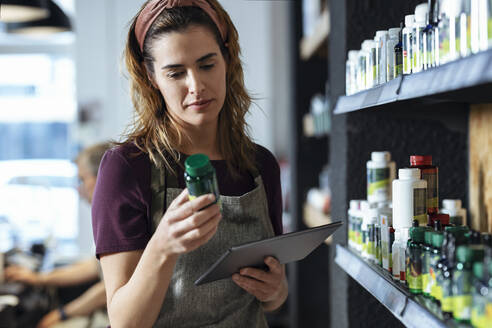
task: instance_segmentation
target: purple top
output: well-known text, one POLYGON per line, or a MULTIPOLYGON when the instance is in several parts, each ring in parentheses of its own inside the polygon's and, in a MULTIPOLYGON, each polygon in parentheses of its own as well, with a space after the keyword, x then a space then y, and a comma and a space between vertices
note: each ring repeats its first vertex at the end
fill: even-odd
MULTIPOLYGON (((92 202, 92 222, 97 257, 103 254, 144 249, 151 237, 151 208, 152 194, 150 185, 151 173, 151 163, 147 154, 141 152, 131 143, 108 150, 105 154, 100 165, 96 186, 92 202)), ((274 156, 264 147, 257 145, 256 158, 257 167, 262 177, 265 188, 271 221, 276 235, 282 234, 282 206, 280 176, 280 168, 274 156)), ((240 196, 254 189, 255 185, 253 176, 247 172, 241 173, 240 179, 234 180, 230 177, 225 160, 212 160, 211 162, 215 169, 221 195, 230 196, 240 196)), ((178 183, 181 188, 185 188, 184 173, 181 166, 178 170, 178 183)), ((182 156, 183 163, 187 156, 182 156)))

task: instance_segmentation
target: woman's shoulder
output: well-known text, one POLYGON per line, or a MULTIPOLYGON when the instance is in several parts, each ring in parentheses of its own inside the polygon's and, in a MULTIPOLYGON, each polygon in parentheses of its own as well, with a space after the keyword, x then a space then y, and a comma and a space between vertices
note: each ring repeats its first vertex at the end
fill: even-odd
POLYGON ((266 172, 275 172, 280 170, 279 165, 275 157, 271 151, 264 147, 258 144, 255 144, 255 148, 256 164, 261 173, 266 172))
POLYGON ((123 163, 132 168, 146 166, 150 164, 150 160, 148 154, 139 149, 135 144, 131 143, 122 143, 124 144, 119 144, 106 151, 104 156, 106 161, 116 162, 123 163))
POLYGON ((150 179, 150 160, 148 155, 142 151, 135 145, 131 143, 126 143, 122 144, 119 144, 108 150, 106 152, 103 157, 101 164, 100 172, 113 177, 114 178, 119 177, 124 179, 133 176, 138 181, 145 183, 150 179))

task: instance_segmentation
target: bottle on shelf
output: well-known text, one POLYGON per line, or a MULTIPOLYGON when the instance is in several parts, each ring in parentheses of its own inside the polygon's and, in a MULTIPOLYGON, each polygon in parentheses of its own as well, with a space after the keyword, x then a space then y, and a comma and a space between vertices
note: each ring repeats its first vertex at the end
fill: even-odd
POLYGON ((393 225, 396 230, 403 228, 411 228, 413 220, 418 220, 421 225, 427 225, 427 182, 420 178, 420 170, 416 168, 410 168, 406 169, 399 169, 399 179, 393 181, 393 225))
POLYGON ((432 234, 432 247, 430 261, 430 269, 429 267, 430 274, 430 278, 431 290, 430 295, 433 300, 439 301, 440 289, 437 283, 438 269, 438 264, 441 259, 442 255, 442 248, 444 239, 444 235, 442 231, 436 229, 437 225, 436 223, 435 229, 432 234))
POLYGON ((387 56, 386 55, 386 46, 388 39, 388 31, 384 30, 380 30, 376 32, 374 40, 376 44, 376 54, 375 58, 377 75, 377 85, 383 84, 387 82, 386 75, 387 64, 386 61, 387 56))
POLYGON ((432 288, 431 280, 430 267, 432 252, 432 235, 434 230, 429 227, 424 233, 424 242, 422 248, 423 248, 422 253, 422 292, 426 297, 431 298, 431 286, 432 288))
POLYGON ((462 204, 461 200, 457 199, 444 199, 442 202, 442 207, 441 212, 450 216, 450 223, 457 225, 467 225, 467 214, 466 209, 462 208, 462 204))
POLYGON ((414 15, 405 15, 405 26, 402 31, 402 38, 403 60, 403 74, 412 74, 412 37, 414 22, 415 22, 414 15))
POLYGON ((423 42, 424 50, 423 54, 424 56, 423 65, 423 69, 426 70, 435 67, 435 46, 434 48, 435 43, 434 38, 435 32, 434 17, 434 13, 436 0, 428 0, 427 4, 428 10, 426 22, 426 26, 423 32, 423 42))
POLYGON ((452 285, 453 299, 453 315, 454 319, 460 322, 470 323, 472 307, 472 279, 473 275, 472 268, 474 262, 483 262, 484 252, 484 245, 474 245, 468 246, 462 245, 457 248, 456 253, 457 263, 453 273, 452 285))
POLYGON ((395 72, 395 62, 397 61, 395 57, 395 46, 399 43, 401 28, 390 28, 388 31, 388 39, 386 45, 386 62, 387 66, 386 71, 386 81, 390 81, 396 77, 395 72))
POLYGON ((415 219, 414 226, 410 230, 410 239, 407 246, 406 253, 406 275, 407 283, 410 293, 415 294, 421 294, 423 289, 422 268, 422 257, 425 227, 418 227, 419 223, 415 219))
POLYGON ((424 30, 426 29, 427 25, 426 21, 428 13, 428 3, 423 3, 416 6, 414 18, 415 20, 413 25, 412 40, 412 73, 421 72, 424 68, 424 30))
POLYGON ((367 162, 366 166, 367 170, 367 200, 372 203, 388 201, 391 200, 391 181, 393 180, 395 173, 395 163, 391 161, 391 154, 387 151, 380 152, 371 152, 371 160, 367 162))
POLYGON ((421 175, 421 179, 424 179, 427 183, 427 214, 432 215, 438 213, 439 206, 439 202, 438 195, 439 195, 438 188, 439 183, 438 174, 438 167, 432 164, 432 156, 428 156, 412 155, 410 158, 410 167, 420 169, 421 175))

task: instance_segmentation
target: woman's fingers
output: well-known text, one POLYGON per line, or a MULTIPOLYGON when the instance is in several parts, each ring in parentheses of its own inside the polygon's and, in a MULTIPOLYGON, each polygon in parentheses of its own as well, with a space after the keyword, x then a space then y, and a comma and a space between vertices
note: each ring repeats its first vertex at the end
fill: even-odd
POLYGON ((218 223, 222 217, 221 213, 218 212, 206 217, 204 216, 201 217, 202 223, 198 225, 188 224, 195 218, 189 218, 187 221, 182 223, 187 225, 185 227, 181 232, 180 230, 181 234, 183 240, 191 240, 200 239, 214 228, 218 223))
MULTIPOLYGON (((215 201, 215 196, 212 194, 205 194, 207 195, 202 195, 190 201, 188 201, 173 210, 172 211, 172 215, 168 218, 169 222, 176 222, 186 218, 201 210, 215 201)), ((206 210, 215 206, 211 206, 208 208, 204 210, 206 210)))
POLYGON ((200 211, 199 211, 184 219, 174 223, 172 230, 174 237, 178 237, 190 231, 200 227, 205 224, 217 215, 220 214, 220 210, 219 205, 215 204, 205 209, 200 211))
POLYGON ((171 203, 169 207, 169 209, 173 210, 173 209, 177 208, 181 205, 188 201, 189 197, 188 189, 186 187, 171 203))

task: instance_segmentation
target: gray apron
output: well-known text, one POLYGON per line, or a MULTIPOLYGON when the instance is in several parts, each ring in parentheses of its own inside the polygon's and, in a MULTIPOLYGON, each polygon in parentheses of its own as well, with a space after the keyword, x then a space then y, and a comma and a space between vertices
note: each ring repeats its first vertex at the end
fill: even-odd
MULTIPOLYGON (((268 327, 264 313, 260 303, 256 298, 235 284, 231 278, 224 279, 198 286, 194 286, 194 281, 201 275, 230 247, 252 241, 272 237, 274 233, 268 210, 267 199, 261 176, 256 172, 252 172, 255 179, 255 189, 239 197, 220 196, 222 217, 216 233, 208 243, 191 252, 179 256, 161 310, 154 327, 259 327, 268 327)), ((152 197, 151 211, 152 215, 152 233, 154 233, 166 209, 182 190, 178 188, 178 181, 176 176, 160 165, 160 169, 152 165, 151 181, 152 197)))

